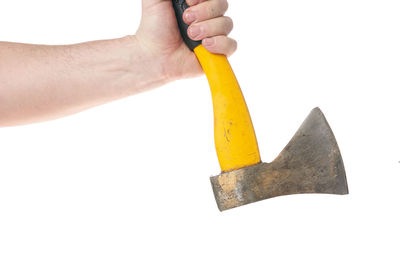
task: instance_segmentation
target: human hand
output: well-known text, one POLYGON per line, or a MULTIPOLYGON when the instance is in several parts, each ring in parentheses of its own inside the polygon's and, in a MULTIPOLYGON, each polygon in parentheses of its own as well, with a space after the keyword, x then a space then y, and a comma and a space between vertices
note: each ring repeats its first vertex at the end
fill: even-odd
MULTIPOLYGON (((186 46, 181 38, 171 0, 142 0, 142 19, 138 31, 134 37, 138 42, 143 50, 144 54, 149 57, 162 66, 163 74, 170 80, 185 78, 196 76, 202 74, 202 69, 195 56, 186 46)), ((231 32, 233 25, 232 20, 224 15, 228 8, 227 0, 187 0, 189 7, 184 14, 184 21, 189 25, 188 34, 191 39, 196 40, 201 40, 204 47, 212 53, 230 55, 236 50, 237 45, 236 41, 226 36, 231 32)))

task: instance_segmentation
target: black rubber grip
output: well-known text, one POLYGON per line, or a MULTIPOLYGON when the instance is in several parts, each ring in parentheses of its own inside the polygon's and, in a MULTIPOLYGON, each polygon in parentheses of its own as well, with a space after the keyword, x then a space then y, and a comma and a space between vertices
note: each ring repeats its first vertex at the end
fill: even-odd
POLYGON ((193 51, 194 49, 195 48, 201 44, 201 41, 195 41, 189 38, 188 33, 187 35, 188 26, 183 20, 183 14, 185 10, 189 7, 186 2, 186 0, 172 0, 179 28, 183 39, 187 46, 193 51))

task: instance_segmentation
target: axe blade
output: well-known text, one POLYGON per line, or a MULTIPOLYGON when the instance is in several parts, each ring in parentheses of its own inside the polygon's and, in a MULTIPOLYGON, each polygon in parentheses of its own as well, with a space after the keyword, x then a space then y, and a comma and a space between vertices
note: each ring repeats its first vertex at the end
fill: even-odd
POLYGON ((348 189, 344 165, 335 137, 325 117, 319 108, 315 108, 306 119, 292 139, 275 160, 271 163, 262 163, 230 172, 220 174, 219 176, 211 177, 211 181, 218 208, 222 211, 262 200, 283 195, 313 193, 334 194, 343 195, 348 193, 348 189))

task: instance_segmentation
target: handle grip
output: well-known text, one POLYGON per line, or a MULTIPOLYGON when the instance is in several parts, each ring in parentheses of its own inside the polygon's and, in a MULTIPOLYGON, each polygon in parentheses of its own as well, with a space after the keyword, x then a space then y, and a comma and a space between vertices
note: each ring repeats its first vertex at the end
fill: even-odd
POLYGON ((183 20, 183 13, 188 7, 185 0, 172 0, 178 23, 183 39, 188 46, 196 55, 207 77, 210 87, 213 101, 214 117, 214 135, 216 151, 222 172, 227 172, 260 163, 261 160, 256 137, 250 115, 244 98, 238 82, 226 56, 213 54, 203 47, 200 42, 193 41, 188 37, 187 32, 188 27, 183 20))
POLYGON ((191 39, 190 38, 187 33, 188 27, 188 25, 184 22, 183 18, 183 14, 185 10, 189 7, 186 2, 186 0, 172 0, 175 13, 177 18, 178 26, 180 30, 181 35, 184 41, 189 48, 189 49, 193 51, 197 46, 201 45, 201 41, 195 41, 191 39))

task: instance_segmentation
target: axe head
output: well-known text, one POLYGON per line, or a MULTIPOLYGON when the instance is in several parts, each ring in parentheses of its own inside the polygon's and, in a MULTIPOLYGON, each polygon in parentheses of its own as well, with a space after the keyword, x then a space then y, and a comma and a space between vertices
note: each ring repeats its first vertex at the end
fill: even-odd
POLYGON ((343 195, 348 193, 347 181, 343 162, 340 151, 332 131, 327 121, 319 108, 315 108, 306 119, 289 143, 275 160, 271 163, 262 163, 230 172, 220 174, 219 176, 211 177, 211 181, 218 208, 222 211, 273 197, 294 194, 314 193, 335 194, 343 195))

